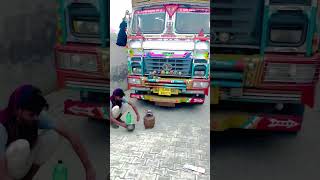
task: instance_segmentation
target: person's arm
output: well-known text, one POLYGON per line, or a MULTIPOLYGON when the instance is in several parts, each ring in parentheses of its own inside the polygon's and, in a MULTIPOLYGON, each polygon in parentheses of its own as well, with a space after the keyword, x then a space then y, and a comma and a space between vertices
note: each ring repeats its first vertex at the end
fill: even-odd
POLYGON ((96 178, 95 172, 90 160, 89 160, 87 151, 86 151, 79 138, 79 137, 73 134, 68 131, 60 124, 54 128, 58 133, 69 141, 82 163, 86 172, 86 180, 95 180, 96 178))

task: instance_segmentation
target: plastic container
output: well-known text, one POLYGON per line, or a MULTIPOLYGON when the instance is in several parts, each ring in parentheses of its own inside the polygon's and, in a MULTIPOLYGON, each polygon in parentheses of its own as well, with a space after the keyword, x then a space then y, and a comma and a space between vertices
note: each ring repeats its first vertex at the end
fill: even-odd
POLYGON ((125 121, 127 128, 128 131, 133 131, 135 128, 135 124, 133 123, 132 116, 130 112, 128 112, 126 116, 126 123, 125 121))
POLYGON ((68 180, 68 170, 67 168, 61 160, 60 161, 59 159, 58 164, 55 165, 52 176, 52 180, 68 180))

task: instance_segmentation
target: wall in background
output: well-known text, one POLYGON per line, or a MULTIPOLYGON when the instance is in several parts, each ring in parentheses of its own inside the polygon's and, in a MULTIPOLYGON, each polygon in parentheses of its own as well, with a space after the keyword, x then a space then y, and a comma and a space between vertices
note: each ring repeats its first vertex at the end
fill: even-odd
POLYGON ((112 33, 110 36, 110 77, 111 85, 110 83, 111 89, 111 93, 116 88, 123 88, 121 89, 126 90, 128 89, 127 82, 128 68, 128 64, 127 59, 128 61, 127 54, 127 50, 125 47, 121 47, 117 45, 116 46, 117 34, 112 33))
POLYGON ((18 86, 25 83, 31 83, 41 88, 46 94, 56 89, 56 76, 54 68, 53 53, 53 49, 55 41, 55 28, 56 24, 55 1, 50 1, 36 0, 32 1, 16 0, 6 1, 5 5, 0 6, 0 88, 0 108, 7 104, 8 97, 13 90, 18 86))

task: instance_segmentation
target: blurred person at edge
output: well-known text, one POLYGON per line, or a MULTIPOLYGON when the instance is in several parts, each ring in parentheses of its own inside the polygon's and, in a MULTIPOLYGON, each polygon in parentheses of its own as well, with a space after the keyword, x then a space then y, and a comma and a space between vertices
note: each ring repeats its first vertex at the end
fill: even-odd
POLYGON ((0 180, 14 180, 16 179, 31 180, 35 175, 41 166, 45 164, 58 148, 58 145, 61 137, 65 138, 69 141, 82 163, 86 172, 86 180, 95 180, 96 177, 95 172, 85 149, 81 143, 79 137, 76 136, 64 129, 62 124, 57 124, 52 121, 46 113, 49 107, 46 100, 41 94, 41 90, 31 85, 25 85, 18 88, 11 94, 8 105, 4 110, 0 111, 0 180))

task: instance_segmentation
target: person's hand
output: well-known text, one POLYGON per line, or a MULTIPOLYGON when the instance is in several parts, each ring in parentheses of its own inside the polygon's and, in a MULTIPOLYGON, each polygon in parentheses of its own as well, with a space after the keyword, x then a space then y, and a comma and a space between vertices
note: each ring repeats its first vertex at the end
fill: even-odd
POLYGON ((137 121, 141 120, 140 119, 140 116, 137 112, 137 121))
POLYGON ((96 174, 95 170, 91 167, 90 167, 86 169, 86 180, 96 180, 96 174))

